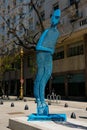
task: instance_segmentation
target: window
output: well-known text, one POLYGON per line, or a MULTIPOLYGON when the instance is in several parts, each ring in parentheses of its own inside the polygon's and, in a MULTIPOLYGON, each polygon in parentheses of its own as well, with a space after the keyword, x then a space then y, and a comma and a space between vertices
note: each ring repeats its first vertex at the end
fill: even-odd
POLYGON ((20 7, 19 9, 19 13, 20 15, 23 14, 23 7, 20 7))
POLYGON ((62 46, 61 48, 60 46, 55 54, 54 53, 53 60, 57 60, 65 58, 64 57, 64 47, 62 46))
POLYGON ((3 3, 2 3, 5 8, 6 2, 6 0, 2 0, 3 3))
POLYGON ((64 51, 60 51, 60 52, 55 53, 53 57, 53 60, 57 60, 65 58, 64 57, 64 51))
POLYGON ((8 18, 7 22, 9 28, 10 26, 10 20, 8 18))
POLYGON ((84 19, 80 21, 80 26, 86 25, 87 23, 87 18, 84 19))
POLYGON ((13 0, 13 5, 15 8, 16 4, 16 0, 13 0))
POLYGON ((64 81, 65 76, 63 75, 59 75, 57 76, 53 76, 52 83, 52 87, 54 88, 56 95, 58 95, 65 96, 65 92, 64 81))
POLYGON ((67 56, 69 57, 73 56, 80 55, 84 53, 83 45, 79 45, 74 47, 69 47, 68 49, 67 56))
POLYGON ((13 23, 16 23, 16 16, 14 16, 13 19, 13 23))
POLYGON ((5 29, 5 24, 3 22, 2 27, 3 32, 5 29))
POLYGON ((10 6, 8 4, 8 14, 10 11, 10 6))
POLYGON ((85 82, 82 82, 78 83, 74 82, 72 83, 68 83, 69 85, 68 89, 69 93, 69 96, 74 96, 78 97, 85 96, 85 82))

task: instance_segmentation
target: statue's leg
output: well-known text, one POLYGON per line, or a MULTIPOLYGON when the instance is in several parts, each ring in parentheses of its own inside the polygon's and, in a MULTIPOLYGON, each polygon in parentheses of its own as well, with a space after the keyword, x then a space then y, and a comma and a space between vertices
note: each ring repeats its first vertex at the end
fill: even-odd
POLYGON ((45 88, 48 81, 49 80, 52 73, 52 55, 50 53, 46 53, 45 56, 44 60, 45 58, 44 65, 44 74, 40 82, 40 98, 42 103, 45 102, 45 88))
POLYGON ((37 66, 38 68, 35 81, 34 82, 34 97, 36 98, 36 102, 39 102, 40 100, 40 94, 39 96, 40 92, 40 83, 43 76, 44 70, 43 63, 43 59, 41 53, 37 53, 37 60, 36 58, 37 62, 37 66))
POLYGON ((38 52, 40 53, 37 53, 37 66, 38 68, 36 78, 34 82, 34 95, 36 99, 37 105, 37 113, 38 115, 42 115, 43 113, 41 101, 40 96, 40 83, 43 77, 44 73, 44 66, 43 62, 44 56, 42 52, 38 52))
POLYGON ((44 66, 44 74, 41 80, 40 85, 40 97, 42 108, 40 108, 42 116, 43 115, 47 115, 49 113, 49 109, 47 104, 45 102, 45 96, 44 98, 45 93, 45 89, 47 82, 49 79, 51 75, 52 71, 52 56, 48 54, 48 56, 46 53, 45 57, 44 66))
POLYGON ((39 68, 37 73, 36 78, 34 82, 34 96, 36 99, 36 103, 37 101, 40 97, 39 93, 40 94, 39 90, 40 92, 40 88, 38 87, 40 87, 40 83, 42 75, 43 71, 42 73, 43 69, 44 68, 39 68))

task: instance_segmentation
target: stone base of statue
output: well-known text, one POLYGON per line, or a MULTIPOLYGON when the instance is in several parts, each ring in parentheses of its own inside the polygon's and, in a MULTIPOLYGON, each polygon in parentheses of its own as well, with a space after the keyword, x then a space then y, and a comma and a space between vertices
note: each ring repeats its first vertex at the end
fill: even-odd
POLYGON ((56 121, 63 122, 64 121, 65 123, 66 119, 67 121, 66 114, 54 114, 42 115, 32 114, 28 116, 28 121, 56 121))

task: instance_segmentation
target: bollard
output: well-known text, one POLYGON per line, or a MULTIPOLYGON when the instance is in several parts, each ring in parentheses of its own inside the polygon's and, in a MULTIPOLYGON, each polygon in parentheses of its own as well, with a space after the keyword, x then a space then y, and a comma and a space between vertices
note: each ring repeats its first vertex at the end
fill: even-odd
POLYGON ((11 107, 14 107, 14 103, 11 103, 11 107))
POLYGON ((48 101, 48 105, 51 105, 51 101, 48 101))
POLYGON ((68 105, 69 104, 65 103, 64 107, 68 107, 68 105))
POLYGON ((27 102, 26 98, 25 100, 24 98, 24 102, 27 102))
POLYGON ((77 119, 76 118, 76 114, 73 112, 72 111, 71 118, 77 119))
POLYGON ((25 106, 24 110, 28 110, 29 109, 27 104, 26 106, 25 104, 25 106))
POLYGON ((0 104, 3 105, 3 101, 1 100, 0 104))

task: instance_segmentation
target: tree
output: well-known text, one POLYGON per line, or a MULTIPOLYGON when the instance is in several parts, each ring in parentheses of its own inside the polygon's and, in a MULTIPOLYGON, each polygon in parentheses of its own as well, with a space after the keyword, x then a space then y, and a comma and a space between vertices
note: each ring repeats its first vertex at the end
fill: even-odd
MULTIPOLYGON (((19 17, 17 20, 17 24, 16 24, 13 22, 11 22, 11 17, 9 16, 10 17, 6 17, 3 15, 2 17, 4 21, 7 26, 7 35, 11 35, 9 34, 13 35, 14 39, 13 42, 17 45, 21 46, 29 50, 33 48, 34 49, 37 43, 39 36, 41 33, 42 32, 43 32, 45 27, 43 25, 43 21, 42 21, 40 13, 38 8, 38 4, 39 0, 30 0, 30 2, 24 3, 22 3, 22 4, 18 6, 19 10, 19 12, 17 12, 17 14, 19 17), (26 12, 21 12, 23 11, 23 7, 27 7, 25 8, 29 7, 32 12, 32 8, 35 11, 38 18, 39 24, 39 29, 38 31, 34 30, 33 31, 29 28, 26 25, 24 21, 25 21, 27 14, 26 12), (20 34, 18 33, 23 32, 20 34)), ((74 2, 76 10, 75 12, 75 16, 74 20, 78 20, 78 5, 79 1, 76 1, 74 2)), ((68 36, 64 37, 61 42, 63 42, 71 36, 73 32, 74 24, 75 23, 71 23, 72 29, 68 36)), ((11 11, 15 9, 13 7, 13 9, 11 11)), ((72 14, 72 12, 69 13, 72 14)))
MULTIPOLYGON (((4 89, 4 83, 3 85, 4 81, 3 83, 4 79, 4 75, 6 72, 15 71, 18 69, 17 66, 20 62, 20 54, 16 52, 15 54, 15 52, 12 54, 13 53, 9 54, 10 53, 6 54, 8 55, 4 54, 0 57, 0 92, 1 94, 0 95, 5 95, 5 90, 4 92, 5 87, 4 89)), ((10 80, 10 79, 9 78, 9 80, 10 80)), ((8 93, 7 92, 7 94, 8 94, 8 93)), ((7 96, 8 98, 8 95, 7 96)))
POLYGON ((8 37, 11 33, 12 34, 14 38, 13 42, 17 45, 21 46, 27 49, 32 49, 32 48, 34 49, 36 45, 38 38, 38 36, 37 36, 39 33, 44 31, 44 28, 43 23, 41 19, 41 17, 38 10, 37 5, 38 0, 32 0, 28 3, 23 3, 22 6, 21 6, 19 11, 17 15, 19 15, 19 19, 18 17, 17 22, 18 24, 16 25, 15 23, 11 22, 11 17, 9 16, 8 18, 3 15, 4 16, 1 16, 7 26, 7 31, 8 29, 7 33, 8 37), (27 27, 26 26, 24 22, 25 18, 27 14, 22 12, 22 8, 24 7, 27 6, 34 10, 36 12, 40 25, 41 29, 40 27, 40 31, 36 32, 33 31, 27 27), (21 35, 18 33, 22 32, 21 35))
MULTIPOLYGON (((2 18, 4 23, 5 23, 6 27, 7 34, 8 38, 8 40, 10 40, 9 35, 11 34, 13 39, 14 40, 8 43, 10 44, 2 44, 2 46, 0 48, 0 56, 1 60, 0 71, 1 72, 0 75, 1 76, 0 79, 2 82, 4 75, 4 73, 7 71, 9 71, 16 68, 12 68, 12 63, 14 63, 16 58, 17 61, 17 57, 15 57, 13 53, 15 48, 11 47, 13 48, 9 49, 9 45, 13 44, 14 43, 29 50, 32 49, 34 49, 36 45, 38 38, 38 34, 44 30, 44 27, 38 10, 37 5, 37 0, 35 1, 32 0, 28 3, 23 3, 20 9, 20 5, 19 6, 20 10, 19 11, 17 15, 19 15, 19 18, 17 20, 17 24, 15 24, 12 20, 11 22, 11 17, 9 14, 8 17, 5 15, 1 15, 2 18), (22 7, 27 7, 25 6, 31 7, 36 13, 39 20, 40 26, 41 26, 40 31, 36 32, 34 32, 26 26, 24 22, 25 20, 25 18, 27 14, 22 12, 22 7)), ((6 36, 2 35, 3 39, 2 37, 2 43, 6 42, 5 41, 5 37, 6 36)), ((35 71, 34 68, 35 67, 31 67, 33 71, 35 71)))

